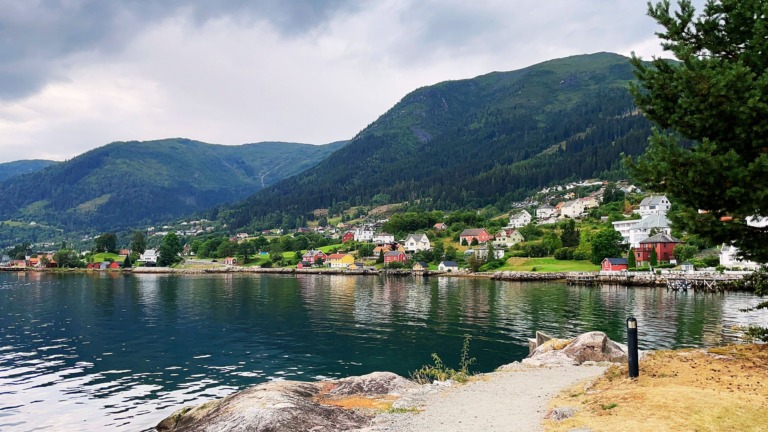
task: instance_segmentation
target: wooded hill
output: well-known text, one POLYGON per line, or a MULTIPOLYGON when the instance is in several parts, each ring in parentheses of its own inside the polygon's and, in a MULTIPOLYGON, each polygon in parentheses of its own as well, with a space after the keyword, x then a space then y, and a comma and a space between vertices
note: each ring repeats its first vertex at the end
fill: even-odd
POLYGON ((263 188, 311 167, 345 144, 341 142, 318 146, 305 144, 270 142, 234 146, 214 145, 186 139, 167 139, 147 142, 116 142, 87 152, 68 161, 53 165, 34 173, 14 177, 0 183, 0 220, 9 220, 44 223, 72 232, 91 230, 103 232, 136 227, 142 224, 166 221, 223 203, 240 200, 263 188))
POLYGON ((6 163, 0 163, 0 182, 19 175, 37 172, 46 167, 58 163, 54 161, 44 160, 20 160, 6 163))
POLYGON ((522 198, 530 191, 555 182, 618 173, 621 153, 632 155, 643 153, 651 126, 637 111, 626 86, 633 76, 628 58, 608 52, 553 60, 513 72, 496 72, 466 80, 445 82, 413 91, 355 137, 349 144, 306 172, 265 189, 237 205, 222 207, 211 213, 235 227, 249 226, 257 228, 285 225, 286 218, 301 223, 313 209, 371 204, 373 200, 393 202, 421 200, 422 205, 439 209, 474 208, 496 205, 505 210, 511 202, 522 198))

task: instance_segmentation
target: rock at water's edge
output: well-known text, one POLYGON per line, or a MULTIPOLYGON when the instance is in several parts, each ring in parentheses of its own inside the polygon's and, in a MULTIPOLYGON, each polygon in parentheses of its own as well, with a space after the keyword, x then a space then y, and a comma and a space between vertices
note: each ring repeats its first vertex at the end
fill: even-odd
POLYGON ((552 344, 547 343, 536 348, 523 363, 545 365, 580 365, 588 361, 595 362, 627 362, 626 348, 610 340, 604 332, 588 332, 577 337, 560 349, 553 349, 552 344))
POLYGON ((317 432, 341 431, 361 428, 369 423, 374 413, 357 411, 319 402, 320 397, 340 397, 353 395, 368 396, 380 396, 396 393, 417 385, 395 374, 386 372, 377 372, 372 374, 335 381, 314 383, 282 381, 260 384, 222 399, 205 403, 196 407, 181 409, 159 423, 155 428, 159 431, 250 431, 289 432, 309 430, 317 432))

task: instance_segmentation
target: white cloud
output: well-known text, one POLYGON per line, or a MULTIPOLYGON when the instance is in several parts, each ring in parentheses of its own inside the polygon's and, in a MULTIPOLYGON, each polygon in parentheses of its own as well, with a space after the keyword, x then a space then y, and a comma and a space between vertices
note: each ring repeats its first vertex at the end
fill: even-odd
MULTIPOLYGON (((95 49, 67 50, 65 60, 55 62, 55 77, 35 93, 19 99, 0 101, 0 162, 28 158, 68 159, 89 149, 117 140, 146 140, 180 136, 213 143, 234 144, 271 140, 321 143, 350 138, 413 89, 445 80, 467 78, 493 71, 516 69, 553 58, 598 51, 612 51, 627 55, 633 50, 644 57, 660 53, 652 21, 644 15, 645 4, 631 0, 610 2, 553 0, 548 2, 488 0, 484 2, 387 0, 367 3, 355 9, 342 9, 302 32, 290 32, 264 16, 254 15, 247 19, 222 12, 202 22, 191 8, 181 8, 143 25, 135 35, 126 31, 126 25, 119 25, 124 40, 95 49)), ((131 14, 127 19, 134 23, 141 18, 131 14)))

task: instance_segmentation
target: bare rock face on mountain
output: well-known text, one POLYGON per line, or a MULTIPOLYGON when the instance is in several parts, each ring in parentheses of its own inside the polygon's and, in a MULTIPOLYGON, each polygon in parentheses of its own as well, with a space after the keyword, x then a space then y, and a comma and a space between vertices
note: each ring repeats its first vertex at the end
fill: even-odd
POLYGON ((391 373, 378 372, 359 377, 352 377, 337 381, 312 383, 282 381, 261 384, 219 400, 208 402, 193 408, 182 408, 155 426, 158 431, 224 431, 275 432, 312 431, 320 432, 352 430, 368 425, 375 414, 373 410, 344 408, 338 399, 344 397, 375 398, 397 393, 417 384, 391 373))
POLYGON ((581 335, 572 340, 551 339, 536 347, 523 363, 538 365, 580 365, 588 361, 597 362, 627 362, 627 351, 625 346, 610 340, 604 332, 589 332, 581 335))

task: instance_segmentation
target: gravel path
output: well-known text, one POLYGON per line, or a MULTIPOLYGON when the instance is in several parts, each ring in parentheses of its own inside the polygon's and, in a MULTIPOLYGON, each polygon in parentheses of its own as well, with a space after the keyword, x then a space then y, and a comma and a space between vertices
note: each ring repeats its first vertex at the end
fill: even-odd
POLYGON ((605 371, 605 367, 589 366, 534 367, 513 363, 500 371, 484 375, 475 381, 438 390, 435 386, 426 386, 416 394, 405 396, 395 407, 417 407, 421 412, 398 414, 387 414, 377 417, 372 427, 365 430, 371 432, 449 432, 470 431, 493 432, 501 431, 512 432, 541 431, 540 423, 547 411, 547 402, 562 390, 581 381, 597 377, 605 371))

